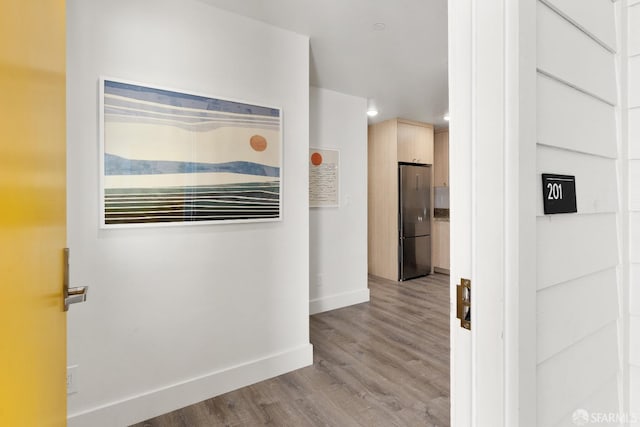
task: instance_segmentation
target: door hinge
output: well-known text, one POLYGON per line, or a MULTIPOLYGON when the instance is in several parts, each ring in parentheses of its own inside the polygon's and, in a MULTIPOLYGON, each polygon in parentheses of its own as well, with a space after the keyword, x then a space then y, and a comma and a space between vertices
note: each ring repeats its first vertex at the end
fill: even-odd
POLYGON ((457 290, 457 317, 460 321, 461 327, 470 330, 471 328, 471 280, 462 278, 460 280, 460 284, 456 286, 457 290))

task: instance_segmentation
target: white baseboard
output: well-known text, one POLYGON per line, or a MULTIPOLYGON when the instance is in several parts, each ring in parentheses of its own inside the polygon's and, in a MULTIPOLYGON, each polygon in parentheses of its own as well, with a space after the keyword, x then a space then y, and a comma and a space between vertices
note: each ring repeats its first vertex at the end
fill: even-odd
POLYGON ((434 267, 433 269, 435 273, 439 273, 443 274, 450 275, 450 270, 448 269, 443 268, 439 267, 434 267))
POLYGON ((150 391, 114 402, 77 413, 68 415, 68 427, 120 427, 130 425, 225 393, 252 384, 313 364, 313 348, 310 343, 293 349, 225 369, 155 390, 150 391))
POLYGON ((370 293, 368 288, 365 289, 337 294, 310 300, 309 305, 309 310, 311 315, 344 307, 370 301, 370 293))

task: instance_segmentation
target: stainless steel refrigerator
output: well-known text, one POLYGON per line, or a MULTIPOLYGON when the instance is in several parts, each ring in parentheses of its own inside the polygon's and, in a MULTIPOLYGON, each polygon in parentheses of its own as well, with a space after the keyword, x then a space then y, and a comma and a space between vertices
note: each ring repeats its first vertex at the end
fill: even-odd
POLYGON ((426 275, 431 273, 431 166, 421 166, 409 164, 399 164, 399 280, 405 280, 426 275))

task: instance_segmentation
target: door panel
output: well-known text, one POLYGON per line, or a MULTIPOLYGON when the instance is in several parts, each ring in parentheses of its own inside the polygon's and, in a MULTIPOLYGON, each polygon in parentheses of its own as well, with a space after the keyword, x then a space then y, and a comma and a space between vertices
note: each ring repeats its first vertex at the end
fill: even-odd
POLYGON ((431 236, 420 236, 418 237, 409 237, 401 239, 401 280, 405 280, 426 275, 431 272, 431 236))
MULTIPOLYGON (((473 5, 471 0, 448 0, 449 67, 449 111, 451 116, 450 127, 449 161, 450 197, 450 297, 451 391, 451 426, 460 427, 472 427, 474 407, 472 403, 474 396, 471 331, 462 328, 458 319, 456 303, 457 297, 456 286, 462 278, 473 279, 472 254, 473 211, 472 196, 474 189, 472 171, 472 155, 473 151, 471 126, 473 68, 472 57, 472 47, 474 22, 473 5)), ((478 292, 473 290, 472 299, 478 292)))
POLYGON ((401 236, 408 237, 427 235, 430 233, 430 217, 431 213, 430 194, 430 167, 404 165, 400 165, 400 201, 401 223, 401 236))
POLYGON ((0 148, 0 266, 2 289, 0 315, 0 426, 63 426, 66 422, 65 368, 66 364, 66 317, 63 311, 62 285, 63 273, 63 250, 66 240, 65 33, 65 1, 3 1, 0 23, 0 110, 2 141, 0 148))

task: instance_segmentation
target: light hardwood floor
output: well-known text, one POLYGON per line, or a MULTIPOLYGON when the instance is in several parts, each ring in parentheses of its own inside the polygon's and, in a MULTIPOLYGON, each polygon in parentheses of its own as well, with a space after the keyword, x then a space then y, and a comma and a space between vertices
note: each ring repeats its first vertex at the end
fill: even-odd
POLYGON ((448 276, 437 274, 401 283, 374 277, 369 278, 371 302, 311 316, 310 335, 314 350, 314 365, 225 394, 135 425, 141 427, 261 426, 373 426, 388 427, 449 426, 449 330, 448 315, 449 305, 448 276))

